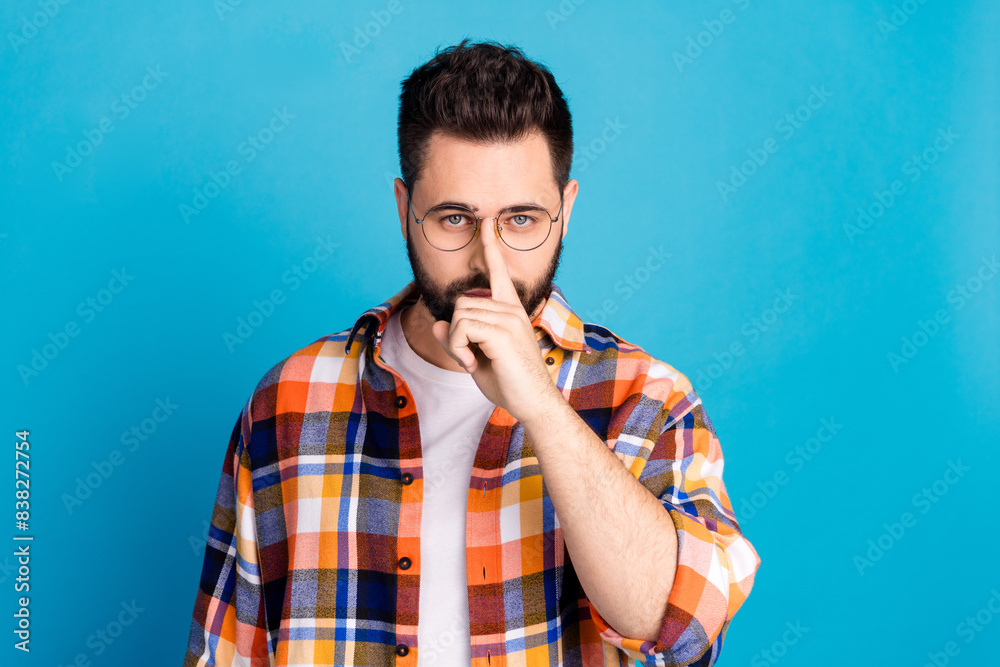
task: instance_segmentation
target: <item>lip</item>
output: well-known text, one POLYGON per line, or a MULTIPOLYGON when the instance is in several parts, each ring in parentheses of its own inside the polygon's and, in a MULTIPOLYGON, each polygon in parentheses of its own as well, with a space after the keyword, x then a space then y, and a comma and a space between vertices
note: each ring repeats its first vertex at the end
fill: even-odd
POLYGON ((464 295, 478 297, 491 297, 491 290, 485 289, 476 289, 463 292, 464 295))

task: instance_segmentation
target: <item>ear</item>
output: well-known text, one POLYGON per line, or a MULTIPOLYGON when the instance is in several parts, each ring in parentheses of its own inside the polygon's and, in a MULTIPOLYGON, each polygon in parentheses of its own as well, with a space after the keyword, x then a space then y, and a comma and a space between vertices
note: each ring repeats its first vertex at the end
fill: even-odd
POLYGON ((563 239, 568 231, 571 212, 578 192, 578 181, 575 179, 570 179, 567 183, 563 191, 562 233, 563 239))
POLYGON ((399 177, 394 180, 394 193, 396 200, 401 232, 404 242, 407 238, 407 221, 409 216, 408 197, 407 189, 404 183, 399 177))

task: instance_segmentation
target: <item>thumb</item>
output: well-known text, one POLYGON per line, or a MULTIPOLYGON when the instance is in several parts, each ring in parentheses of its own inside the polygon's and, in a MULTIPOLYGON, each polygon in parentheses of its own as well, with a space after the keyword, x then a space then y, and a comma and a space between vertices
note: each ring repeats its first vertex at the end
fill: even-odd
POLYGON ((447 350, 448 340, 448 335, 450 328, 450 323, 443 320, 438 320, 433 323, 431 330, 434 336, 443 347, 447 350))
MULTIPOLYGON (((435 338, 447 353, 454 358, 454 355, 449 348, 449 335, 451 326, 450 322, 443 320, 438 320, 433 323, 431 330, 435 338)), ((466 365, 460 358, 456 361, 467 371, 466 365)))

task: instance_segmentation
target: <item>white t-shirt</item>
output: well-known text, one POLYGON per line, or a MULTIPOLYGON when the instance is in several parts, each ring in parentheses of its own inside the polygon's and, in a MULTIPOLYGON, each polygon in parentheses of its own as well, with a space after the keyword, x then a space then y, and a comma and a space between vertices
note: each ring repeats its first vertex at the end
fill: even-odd
POLYGON ((419 599, 418 645, 418 667, 470 665, 471 657, 466 560, 466 528, 467 504, 472 466, 483 431, 496 406, 482 394, 471 375, 437 367, 417 355, 405 339, 400 320, 401 310, 397 310, 388 321, 381 343, 382 360, 402 376, 412 394, 418 417, 422 453, 424 484, 421 526, 421 581, 419 599))

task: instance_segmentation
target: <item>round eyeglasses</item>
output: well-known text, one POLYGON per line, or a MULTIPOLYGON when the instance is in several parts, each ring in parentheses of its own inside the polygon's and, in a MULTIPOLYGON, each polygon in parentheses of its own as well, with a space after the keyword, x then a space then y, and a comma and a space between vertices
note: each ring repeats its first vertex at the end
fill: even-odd
POLYGON ((425 238, 430 245, 442 251, 454 251, 462 249, 472 241, 480 226, 480 221, 487 219, 496 220, 496 229, 501 240, 510 248, 520 251, 529 251, 539 247, 547 240, 552 226, 560 217, 563 204, 563 196, 560 192, 560 206, 556 218, 552 217, 546 209, 533 204, 518 205, 504 208, 498 216, 490 218, 477 216, 466 207, 449 203, 438 205, 428 210, 422 219, 418 218, 413 210, 408 187, 408 206, 417 224, 421 226, 425 238))

